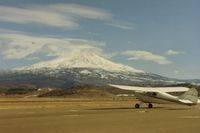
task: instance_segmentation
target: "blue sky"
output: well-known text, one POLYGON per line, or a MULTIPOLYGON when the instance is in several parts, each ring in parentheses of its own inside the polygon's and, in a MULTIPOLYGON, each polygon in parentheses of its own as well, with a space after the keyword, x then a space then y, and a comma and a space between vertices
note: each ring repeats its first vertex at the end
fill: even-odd
POLYGON ((200 7, 200 0, 98 0, 11 0, 0 0, 0 69, 9 69, 29 65, 56 57, 64 56, 66 52, 87 51, 93 51, 100 55, 105 56, 115 62, 127 65, 150 72, 170 77, 185 79, 192 78, 200 78, 200 63, 199 59, 200 55, 200 7))

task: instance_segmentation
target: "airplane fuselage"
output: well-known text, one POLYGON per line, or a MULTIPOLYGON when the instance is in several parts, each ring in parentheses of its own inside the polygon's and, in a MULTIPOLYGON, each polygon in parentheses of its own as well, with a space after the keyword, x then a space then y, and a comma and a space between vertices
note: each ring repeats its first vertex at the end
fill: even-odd
POLYGON ((153 103, 166 104, 170 104, 174 103, 187 105, 195 105, 194 103, 186 101, 181 101, 183 100, 179 99, 179 97, 171 95, 167 93, 159 93, 161 92, 157 93, 159 92, 154 93, 153 91, 153 93, 149 92, 144 93, 136 92, 135 95, 136 98, 141 101, 145 103, 153 103))

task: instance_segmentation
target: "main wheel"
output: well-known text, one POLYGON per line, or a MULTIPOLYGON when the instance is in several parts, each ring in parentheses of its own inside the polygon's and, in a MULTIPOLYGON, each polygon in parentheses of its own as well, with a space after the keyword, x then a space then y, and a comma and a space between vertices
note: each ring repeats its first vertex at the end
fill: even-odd
POLYGON ((139 104, 135 104, 135 108, 137 109, 141 107, 140 106, 139 104))
POLYGON ((148 105, 148 108, 153 108, 153 106, 150 102, 148 105))

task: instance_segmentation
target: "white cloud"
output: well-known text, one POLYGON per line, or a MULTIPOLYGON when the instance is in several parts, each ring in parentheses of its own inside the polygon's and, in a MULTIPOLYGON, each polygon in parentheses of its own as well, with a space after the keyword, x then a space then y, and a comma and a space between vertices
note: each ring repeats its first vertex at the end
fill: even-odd
POLYGON ((176 74, 179 74, 179 71, 178 70, 174 70, 175 75, 176 74))
POLYGON ((31 61, 36 60, 40 60, 40 58, 38 57, 28 57, 25 59, 31 61))
POLYGON ((7 33, 5 34, 9 33, 12 34, 13 33, 17 34, 22 33, 20 34, 25 34, 25 32, 13 30, 10 29, 0 28, 0 33, 7 33))
POLYGON ((72 54, 77 54, 80 52, 86 52, 90 51, 94 52, 98 54, 102 54, 102 47, 106 45, 105 44, 104 42, 99 42, 91 40, 78 39, 70 38, 59 38, 35 36, 31 36, 23 34, 2 34, 1 32, 0 37, 0 53, 4 59, 28 59, 26 60, 35 59, 39 60, 38 59, 38 55, 51 56, 61 57, 64 56, 68 56, 72 54))
POLYGON ((41 6, 37 5, 31 6, 27 6, 22 8, 5 6, 0 6, 0 22, 7 22, 23 24, 32 23, 40 24, 57 27, 60 27, 75 28, 79 26, 79 24, 76 19, 83 18, 93 19, 100 20, 107 20, 112 19, 112 15, 108 12, 104 10, 81 5, 73 4, 55 4, 53 5, 45 5, 41 6))
POLYGON ((175 55, 184 54, 186 52, 180 51, 169 50, 166 52, 167 53, 165 54, 170 56, 171 55, 175 55))
POLYGON ((111 14, 107 11, 97 8, 75 4, 53 4, 55 5, 50 5, 44 10, 48 10, 51 9, 57 12, 63 13, 66 14, 71 14, 76 15, 82 17, 93 19, 110 19, 112 18, 112 14, 111 14))
POLYGON ((126 30, 134 30, 135 28, 133 25, 129 24, 124 24, 112 23, 108 23, 105 25, 107 25, 118 28, 126 30))
POLYGON ((141 60, 152 61, 159 64, 163 65, 166 64, 171 64, 172 62, 173 61, 169 61, 166 57, 160 55, 154 54, 150 52, 146 51, 126 51, 121 54, 128 56, 129 56, 128 60, 141 60))
POLYGON ((104 25, 108 25, 113 27, 122 29, 127 30, 131 30, 135 29, 135 26, 131 23, 130 23, 123 21, 116 20, 112 14, 106 10, 101 9, 99 8, 95 8, 87 6, 75 4, 52 4, 50 5, 32 5, 21 7, 0 6, 0 22, 6 22, 22 24, 39 24, 51 26, 56 27, 75 28, 79 27, 79 19, 84 18, 103 21, 107 24, 104 25))
POLYGON ((79 25, 68 16, 57 13, 56 12, 44 11, 37 10, 25 8, 20 8, 10 7, 0 6, 0 21, 15 23, 23 24, 30 23, 35 23, 47 25, 51 26, 62 27, 69 27, 73 28, 78 26, 79 25))

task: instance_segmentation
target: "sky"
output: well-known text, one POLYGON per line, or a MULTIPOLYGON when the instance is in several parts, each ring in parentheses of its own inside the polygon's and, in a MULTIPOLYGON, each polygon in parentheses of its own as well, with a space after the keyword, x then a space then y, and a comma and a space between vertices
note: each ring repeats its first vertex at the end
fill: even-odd
POLYGON ((135 68, 169 77, 183 79, 200 79, 200 63, 199 59, 200 55, 200 0, 0 0, 0 69, 3 70, 16 68, 29 65, 40 62, 66 56, 71 53, 76 54, 83 52, 93 52, 108 59, 117 63, 128 65, 135 68))

